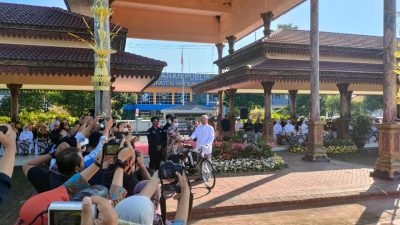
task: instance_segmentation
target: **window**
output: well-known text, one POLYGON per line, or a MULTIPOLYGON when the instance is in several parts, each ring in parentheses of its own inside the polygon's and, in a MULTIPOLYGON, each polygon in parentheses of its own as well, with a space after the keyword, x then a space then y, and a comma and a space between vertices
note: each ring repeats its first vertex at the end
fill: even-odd
POLYGON ((145 92, 138 96, 137 104, 154 104, 154 93, 150 92, 145 92))
MULTIPOLYGON (((182 104, 182 93, 174 93, 174 96, 175 104, 182 104)), ((190 101, 190 93, 185 93, 185 103, 191 102, 190 101)))
POLYGON ((156 93, 156 103, 159 104, 172 104, 172 93, 156 93))

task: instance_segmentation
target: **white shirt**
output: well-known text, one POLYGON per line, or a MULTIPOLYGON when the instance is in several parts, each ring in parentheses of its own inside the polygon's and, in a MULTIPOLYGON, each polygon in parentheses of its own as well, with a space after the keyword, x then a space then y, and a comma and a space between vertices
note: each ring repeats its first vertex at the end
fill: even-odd
POLYGON ((215 135, 214 133, 214 129, 212 126, 208 125, 202 125, 198 126, 191 136, 191 139, 193 139, 197 138, 196 145, 197 146, 195 147, 207 145, 203 148, 203 153, 206 154, 211 154, 212 150, 212 144, 214 140, 215 135))
POLYGON ((274 132, 274 136, 275 136, 282 133, 282 128, 281 124, 277 123, 276 123, 273 128, 274 132))
POLYGON ((309 134, 308 133, 308 125, 307 124, 303 122, 300 128, 303 135, 309 134))
POLYGON ((283 129, 284 129, 284 132, 287 133, 295 133, 295 126, 291 124, 286 124, 283 129))
POLYGON ((29 140, 33 141, 33 134, 32 132, 28 130, 23 130, 25 131, 22 131, 19 137, 19 141, 29 140))

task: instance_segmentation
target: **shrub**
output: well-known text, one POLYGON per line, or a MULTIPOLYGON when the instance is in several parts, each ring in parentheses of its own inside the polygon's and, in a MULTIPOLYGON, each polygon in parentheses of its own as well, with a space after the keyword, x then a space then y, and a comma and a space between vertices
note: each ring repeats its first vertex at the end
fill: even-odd
POLYGON ((6 116, 0 116, 0 124, 9 123, 11 120, 11 118, 6 116))
POLYGON ((213 161, 213 166, 217 173, 230 173, 243 172, 260 171, 258 172, 265 171, 272 171, 285 168, 287 166, 283 159, 279 155, 275 155, 269 158, 255 159, 245 158, 241 159, 221 160, 217 160, 213 161))
POLYGON ((40 112, 30 112, 23 110, 22 110, 19 115, 19 121, 24 125, 28 124, 30 122, 35 121, 40 122, 51 123, 56 117, 60 119, 65 119, 70 122, 69 123, 73 124, 78 118, 71 116, 69 113, 63 112, 62 113, 51 110, 50 111, 46 113, 40 112))
POLYGON ((369 116, 358 113, 357 113, 352 116, 351 121, 352 129, 350 133, 352 139, 355 145, 356 145, 358 149, 362 149, 365 145, 369 134, 371 133, 372 129, 372 124, 371 119, 369 116))

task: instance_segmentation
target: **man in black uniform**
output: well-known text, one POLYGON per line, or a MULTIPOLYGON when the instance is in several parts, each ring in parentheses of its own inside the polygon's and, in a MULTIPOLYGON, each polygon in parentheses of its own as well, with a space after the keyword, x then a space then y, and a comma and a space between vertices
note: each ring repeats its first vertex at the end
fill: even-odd
POLYGON ((169 114, 167 115, 166 116, 166 121, 167 121, 165 125, 163 126, 162 131, 162 136, 161 140, 162 144, 162 161, 165 161, 167 157, 167 131, 170 126, 171 126, 170 121, 173 116, 174 115, 169 114))
POLYGON ((162 140, 162 134, 163 136, 162 130, 159 126, 159 118, 157 117, 152 117, 151 120, 153 126, 147 130, 147 133, 146 133, 148 141, 148 147, 150 159, 149 167, 155 171, 158 170, 161 162, 162 156, 161 148, 162 140))

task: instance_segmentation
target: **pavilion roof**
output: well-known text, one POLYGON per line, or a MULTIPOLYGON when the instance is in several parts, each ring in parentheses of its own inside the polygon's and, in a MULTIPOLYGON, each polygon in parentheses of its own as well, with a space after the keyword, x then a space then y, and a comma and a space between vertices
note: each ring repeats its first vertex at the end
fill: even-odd
MULTIPOLYGON (((0 74, 24 74, 31 75, 44 74, 49 75, 92 76, 94 69, 94 54, 92 49, 78 48, 56 47, 43 46, 25 45, 0 44, 0 74)), ((126 52, 117 52, 111 55, 111 76, 116 77, 158 78, 161 72, 166 65, 165 62, 156 60, 126 52)))
MULTIPOLYGON (((309 55, 310 32, 305 30, 279 29, 271 34, 270 38, 263 38, 242 48, 227 56, 215 62, 219 67, 227 67, 233 64, 248 61, 255 58, 262 57, 268 52, 277 53, 309 55)), ((383 37, 377 36, 351 34, 327 32, 320 32, 319 44, 320 48, 320 55, 326 56, 343 57, 357 57, 373 59, 381 59, 383 50, 383 37)))
MULTIPOLYGON (((83 20, 84 17, 93 30, 93 18, 75 13, 59 8, 9 3, 0 3, 0 36, 33 38, 48 39, 71 40, 75 40, 76 39, 67 33, 70 32, 77 34, 84 38, 90 38, 87 28, 83 20)), ((127 29, 121 28, 119 35, 126 37, 127 29)), ((110 29, 114 29, 115 25, 110 23, 110 29)))
MULTIPOLYGON (((264 81, 289 82, 306 82, 310 80, 310 62, 305 60, 294 60, 268 59, 255 67, 244 66, 227 72, 208 80, 193 86, 192 87, 193 91, 198 93, 205 92, 213 92, 242 83, 249 83, 258 84, 264 81)), ((332 62, 320 61, 320 83, 347 83, 370 84, 383 84, 383 64, 354 63, 341 62, 332 62)))

